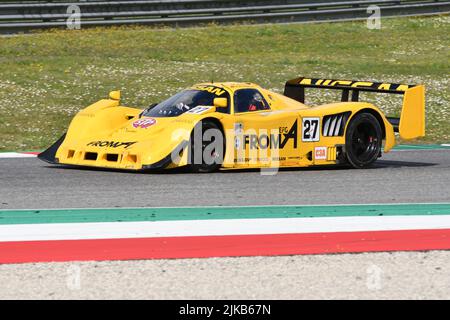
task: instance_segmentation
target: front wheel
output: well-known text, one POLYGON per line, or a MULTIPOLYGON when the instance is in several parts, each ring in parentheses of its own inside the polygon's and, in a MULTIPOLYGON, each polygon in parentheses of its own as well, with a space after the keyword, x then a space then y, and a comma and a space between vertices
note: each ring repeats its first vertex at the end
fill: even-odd
POLYGON ((379 122, 375 116, 369 113, 362 112, 364 113, 357 114, 349 123, 346 133, 346 156, 349 163, 355 168, 364 168, 370 166, 378 157, 381 151, 382 137, 382 130, 379 122))
POLYGON ((194 129, 191 135, 190 147, 189 166, 190 171, 196 173, 207 173, 216 171, 221 167, 224 157, 224 146, 225 146, 223 134, 218 125, 214 121, 203 120, 198 123, 194 129))

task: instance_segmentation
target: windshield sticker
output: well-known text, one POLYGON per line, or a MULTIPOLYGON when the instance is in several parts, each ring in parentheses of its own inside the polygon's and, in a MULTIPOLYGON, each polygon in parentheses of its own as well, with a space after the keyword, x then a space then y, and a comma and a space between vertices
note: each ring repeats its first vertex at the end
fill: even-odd
POLYGON ((146 129, 151 126, 157 123, 156 119, 152 118, 143 118, 145 119, 140 119, 133 122, 132 124, 134 128, 139 128, 146 129))
POLYGON ((194 108, 186 112, 186 113, 197 114, 201 114, 210 109, 211 109, 211 107, 205 106, 198 106, 194 108))

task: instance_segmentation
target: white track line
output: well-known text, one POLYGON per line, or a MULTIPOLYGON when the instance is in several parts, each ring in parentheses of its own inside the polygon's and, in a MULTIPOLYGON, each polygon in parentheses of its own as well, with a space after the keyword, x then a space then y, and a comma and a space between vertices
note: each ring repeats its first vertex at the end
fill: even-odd
POLYGON ((33 158, 38 156, 34 154, 21 153, 11 152, 3 152, 5 153, 0 153, 0 158, 33 158))
POLYGON ((202 236, 237 235, 274 234, 309 233, 341 232, 399 230, 450 229, 450 215, 436 215, 434 216, 403 216, 347 217, 304 218, 246 219, 225 219, 209 220, 138 222, 75 223, 39 224, 9 225, 0 225, 0 242, 19 241, 60 240, 103 239, 163 237, 202 236))

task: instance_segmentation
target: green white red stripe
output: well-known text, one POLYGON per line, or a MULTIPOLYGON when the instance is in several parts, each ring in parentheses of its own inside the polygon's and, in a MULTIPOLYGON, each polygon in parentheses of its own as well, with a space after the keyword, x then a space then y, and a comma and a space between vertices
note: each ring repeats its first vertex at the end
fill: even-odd
POLYGON ((450 249, 450 203, 437 204, 362 205, 312 206, 207 207, 185 208, 75 209, 47 210, 0 210, 0 263, 84 260, 101 260, 204 257, 303 254, 405 250, 450 249))
POLYGON ((348 232, 369 232, 367 231, 450 229, 450 215, 445 216, 406 216, 346 217, 301 218, 259 219, 225 219, 173 221, 112 222, 88 223, 9 225, 0 226, 0 242, 21 241, 79 240, 100 239, 145 238, 168 237, 219 236, 254 235, 317 233, 348 232))

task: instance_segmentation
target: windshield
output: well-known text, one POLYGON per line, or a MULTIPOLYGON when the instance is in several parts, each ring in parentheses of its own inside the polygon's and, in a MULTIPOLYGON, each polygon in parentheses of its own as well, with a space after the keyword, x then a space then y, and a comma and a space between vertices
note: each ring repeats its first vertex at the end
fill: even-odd
POLYGON ((217 96, 216 94, 203 90, 190 89, 181 92, 158 104, 149 110, 146 110, 143 114, 143 116, 158 117, 175 117, 180 115, 200 105, 205 106, 213 106, 213 101, 217 96))

